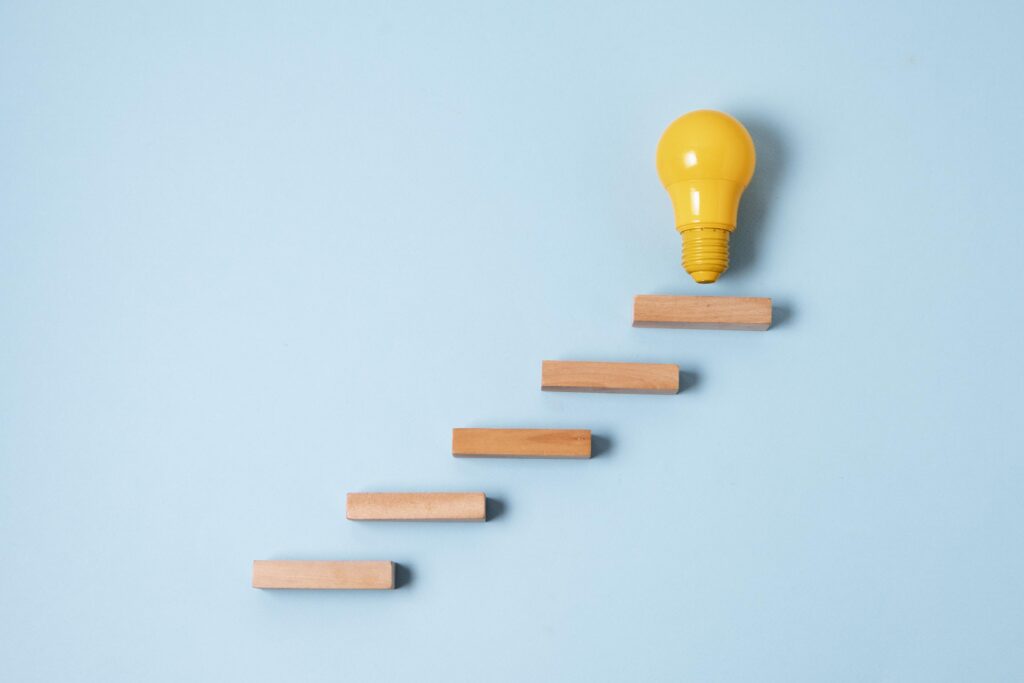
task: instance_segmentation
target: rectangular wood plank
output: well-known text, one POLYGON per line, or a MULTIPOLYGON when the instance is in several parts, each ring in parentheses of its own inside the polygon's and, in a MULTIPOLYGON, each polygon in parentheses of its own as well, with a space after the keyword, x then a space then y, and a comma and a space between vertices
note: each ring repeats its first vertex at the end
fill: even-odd
POLYGON ((342 590, 388 590, 394 588, 394 563, 390 561, 306 561, 284 560, 255 560, 253 564, 252 587, 264 589, 319 589, 342 590))
POLYGON ((349 493, 347 497, 347 519, 352 520, 409 521, 486 521, 486 498, 484 493, 478 492, 470 493, 349 493))
POLYGON ((639 295, 634 298, 633 327, 699 329, 744 330, 764 331, 770 327, 772 320, 772 303, 771 298, 639 295))
POLYGON ((543 458, 591 458, 591 430, 547 429, 500 429, 478 428, 455 428, 452 437, 452 454, 457 457, 520 457, 543 458))
POLYGON ((542 361, 542 390, 553 391, 660 394, 676 394, 679 390, 679 367, 673 364, 563 361, 542 361))

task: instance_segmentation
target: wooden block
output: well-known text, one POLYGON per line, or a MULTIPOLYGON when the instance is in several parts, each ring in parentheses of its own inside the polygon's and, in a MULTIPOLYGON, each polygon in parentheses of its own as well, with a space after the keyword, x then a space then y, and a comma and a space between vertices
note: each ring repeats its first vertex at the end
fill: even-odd
POLYGON ((252 586, 256 588, 269 589, 341 589, 364 590, 374 589, 385 590, 394 588, 394 563, 390 561, 279 561, 257 560, 253 562, 252 586))
POLYGON ((540 429, 503 429, 457 428, 452 431, 452 454, 457 457, 523 457, 546 458, 591 458, 591 430, 540 429))
POLYGON ((651 394, 676 394, 679 390, 679 368, 673 364, 655 364, 565 361, 542 361, 542 390, 551 391, 596 392, 651 394))
POLYGON ((634 300, 633 327, 740 330, 768 330, 772 320, 772 303, 770 298, 747 298, 737 297, 637 295, 634 300))
POLYGON ((421 521, 486 521, 486 498, 484 493, 474 492, 472 493, 349 493, 347 497, 347 519, 352 520, 421 521))

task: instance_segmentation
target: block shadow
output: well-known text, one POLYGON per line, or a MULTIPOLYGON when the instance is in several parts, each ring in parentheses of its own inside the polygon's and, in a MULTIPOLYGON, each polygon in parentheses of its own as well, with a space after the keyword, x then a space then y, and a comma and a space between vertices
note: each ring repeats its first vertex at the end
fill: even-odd
POLYGON ((599 457, 611 451, 613 443, 611 439, 605 436, 595 435, 592 434, 591 439, 591 457, 599 457))
POLYGON ((789 324, 793 318, 793 308, 788 304, 773 304, 772 309, 772 321, 770 329, 772 329, 789 324))
POLYGON ((487 497, 485 501, 485 520, 489 522, 504 515, 507 507, 505 501, 501 499, 487 497))
POLYGON ((679 393, 691 390, 699 384, 699 376, 694 372, 680 370, 679 375, 679 393))
POLYGON ((413 582, 413 574, 411 570, 408 566, 396 562, 394 565, 394 588, 396 589, 408 586, 413 582))

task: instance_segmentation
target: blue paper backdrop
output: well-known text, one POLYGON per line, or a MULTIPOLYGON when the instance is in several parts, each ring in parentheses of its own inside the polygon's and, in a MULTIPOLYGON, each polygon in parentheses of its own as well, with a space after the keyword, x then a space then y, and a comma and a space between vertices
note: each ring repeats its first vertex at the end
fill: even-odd
POLYGON ((1018 2, 763 2, 696 3, 34 3, 0 4, 0 678, 6 681, 1011 681, 1024 679, 1022 553, 1024 257, 1020 215, 1024 53, 1018 2), (728 110, 750 127, 760 159, 742 208, 732 268, 717 285, 700 289, 681 271, 670 206, 652 165, 661 129, 678 114, 701 106, 728 110), (639 292, 774 296, 778 322, 767 334, 631 329, 631 297, 639 292), (391 593, 260 592, 248 587, 254 558, 390 558, 403 564, 406 585, 391 593), (504 509, 485 525, 379 525, 344 521, 345 491, 484 490, 504 509), (538 375, 543 358, 679 362, 689 385, 676 397, 541 394, 538 375), (449 454, 452 426, 589 427, 606 442, 593 461, 455 461, 449 454))

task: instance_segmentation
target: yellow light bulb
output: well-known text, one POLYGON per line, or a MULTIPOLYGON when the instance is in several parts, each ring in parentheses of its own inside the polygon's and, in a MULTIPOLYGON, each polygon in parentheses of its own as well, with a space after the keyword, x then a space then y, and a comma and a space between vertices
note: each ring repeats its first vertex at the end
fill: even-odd
POLYGON ((740 197, 753 175, 755 164, 755 151, 752 139, 747 130, 734 118, 724 113, 710 110, 699 110, 685 114, 667 127, 658 144, 656 159, 658 173, 674 205, 676 227, 683 239, 683 266, 699 284, 715 282, 729 264, 729 237, 735 228, 740 197))

